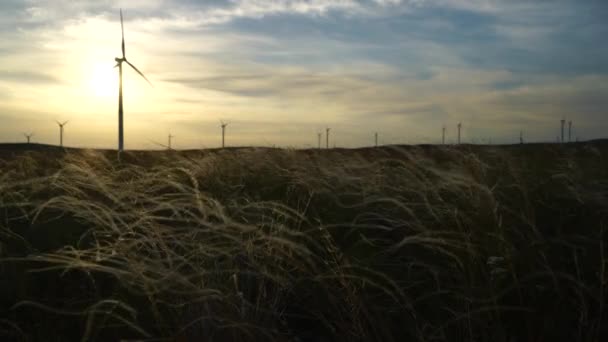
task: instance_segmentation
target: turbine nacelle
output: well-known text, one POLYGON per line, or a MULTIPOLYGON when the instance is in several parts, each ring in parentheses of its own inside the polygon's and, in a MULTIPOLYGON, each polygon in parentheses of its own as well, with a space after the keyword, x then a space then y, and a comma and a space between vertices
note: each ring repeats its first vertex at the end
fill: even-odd
POLYGON ((116 57, 115 59, 116 65, 115 64, 114 68, 121 67, 122 67, 122 63, 124 63, 125 62, 130 64, 127 60, 127 59, 123 57, 123 58, 116 57))

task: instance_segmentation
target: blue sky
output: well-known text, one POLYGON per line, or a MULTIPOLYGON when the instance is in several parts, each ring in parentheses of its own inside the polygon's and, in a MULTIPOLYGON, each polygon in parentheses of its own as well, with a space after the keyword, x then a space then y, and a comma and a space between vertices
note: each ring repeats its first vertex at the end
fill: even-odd
POLYGON ((0 4, 0 114, 4 123, 0 128, 0 141, 23 141, 22 132, 33 131, 37 142, 56 143, 58 130, 53 120, 71 120, 66 129, 66 145, 115 148, 117 132, 117 72, 112 59, 120 54, 119 7, 124 9, 128 58, 152 80, 153 88, 128 69, 125 74, 126 148, 155 148, 172 132, 176 148, 216 147, 220 142, 219 119, 230 121, 226 142, 233 145, 271 145, 301 147, 316 145, 317 132, 332 126, 332 145, 351 147, 370 145, 377 130, 383 143, 439 143, 442 125, 448 127, 448 141, 455 139, 457 122, 462 122, 465 141, 517 142, 522 129, 527 141, 554 141, 559 133, 559 119, 573 120, 574 136, 587 139, 606 137, 608 98, 608 46, 604 41, 608 34, 608 1, 539 0, 535 1, 461 0, 334 0, 284 1, 234 0, 226 1, 162 0, 136 1, 3 0, 0 4))

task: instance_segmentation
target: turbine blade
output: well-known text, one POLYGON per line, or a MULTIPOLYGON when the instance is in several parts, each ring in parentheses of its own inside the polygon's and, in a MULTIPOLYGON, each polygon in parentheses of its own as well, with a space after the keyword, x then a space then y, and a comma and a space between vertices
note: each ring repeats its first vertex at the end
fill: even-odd
POLYGON ((62 126, 66 125, 69 121, 66 121, 61 124, 62 126))
POLYGON ((143 73, 136 68, 133 64, 126 60, 124 61, 129 65, 141 76, 151 85, 149 86, 153 86, 152 84, 143 73))
POLYGON ((123 20, 122 9, 120 9, 121 26, 122 36, 122 46, 121 44, 122 49, 122 53, 123 59, 126 58, 125 55, 125 47, 124 30, 124 25, 123 20))

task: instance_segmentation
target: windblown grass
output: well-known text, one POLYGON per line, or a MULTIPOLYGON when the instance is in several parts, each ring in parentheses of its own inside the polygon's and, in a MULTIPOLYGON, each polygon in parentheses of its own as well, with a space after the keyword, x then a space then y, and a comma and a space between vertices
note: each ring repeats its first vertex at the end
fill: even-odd
POLYGON ((1 303, 0 334, 6 339, 107 341, 112 340, 239 341, 262 340, 295 341, 461 341, 599 341, 608 337, 607 290, 608 147, 599 143, 565 146, 461 147, 388 147, 358 150, 300 151, 256 148, 194 152, 133 152, 123 155, 119 164, 110 152, 82 150, 50 155, 38 151, 0 160, 0 299, 1 303))

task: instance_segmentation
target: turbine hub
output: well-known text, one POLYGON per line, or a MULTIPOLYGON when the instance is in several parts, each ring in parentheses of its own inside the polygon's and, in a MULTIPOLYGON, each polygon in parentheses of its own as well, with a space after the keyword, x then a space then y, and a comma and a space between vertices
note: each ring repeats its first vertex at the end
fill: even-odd
POLYGON ((119 57, 115 58, 115 60, 117 63, 121 63, 125 61, 127 59, 121 58, 117 58, 119 57))

